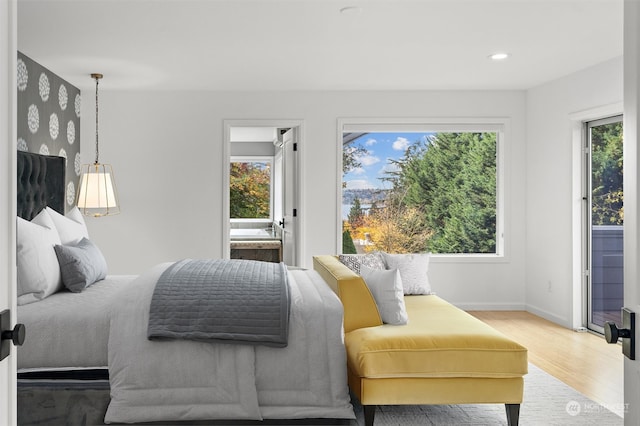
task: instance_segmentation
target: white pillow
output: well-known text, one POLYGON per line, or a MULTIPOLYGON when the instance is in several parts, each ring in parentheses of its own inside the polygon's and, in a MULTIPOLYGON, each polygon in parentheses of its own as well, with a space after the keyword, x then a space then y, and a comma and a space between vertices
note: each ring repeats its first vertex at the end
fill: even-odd
POLYGON ((77 207, 75 207, 64 216, 47 206, 46 210, 51 217, 54 223, 61 240, 62 244, 66 245, 79 243, 84 238, 89 238, 88 231, 82 215, 77 207))
POLYGON ((38 301, 54 293, 62 288, 61 274, 54 246, 61 242, 54 224, 47 211, 43 210, 30 222, 18 217, 17 222, 17 289, 18 293, 17 304, 22 305, 38 301))
POLYGON ((429 261, 430 257, 429 253, 407 254, 391 254, 382 252, 386 265, 388 269, 398 269, 402 278, 404 294, 432 294, 428 274, 429 261))
POLYGON ((372 269, 364 265, 360 265, 361 276, 365 281, 373 296, 379 311, 381 318, 384 323, 395 325, 402 325, 407 324, 408 320, 404 299, 402 281, 400 273, 397 269, 387 270, 380 270, 372 269))

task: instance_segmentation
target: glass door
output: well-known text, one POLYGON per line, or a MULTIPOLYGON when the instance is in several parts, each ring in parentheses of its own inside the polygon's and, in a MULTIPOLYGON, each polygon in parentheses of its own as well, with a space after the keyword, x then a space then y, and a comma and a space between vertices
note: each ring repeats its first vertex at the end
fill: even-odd
POLYGON ((588 205, 587 212, 588 240, 586 277, 588 278, 587 304, 588 308, 588 327, 593 330, 602 333, 605 321, 612 321, 621 326, 621 316, 620 311, 623 304, 623 279, 624 275, 623 264, 623 131, 622 115, 586 123, 587 137, 585 150, 588 170, 586 198, 588 205))

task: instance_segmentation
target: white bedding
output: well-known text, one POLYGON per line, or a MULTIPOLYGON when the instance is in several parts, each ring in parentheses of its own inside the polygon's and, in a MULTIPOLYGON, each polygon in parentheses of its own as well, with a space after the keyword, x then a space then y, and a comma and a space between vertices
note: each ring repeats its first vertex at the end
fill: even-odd
POLYGON ((156 280, 170 264, 162 264, 153 268, 130 284, 113 309, 108 351, 111 400, 105 419, 105 423, 213 419, 314 418, 354 418, 346 383, 346 359, 342 331, 342 304, 316 271, 289 271, 291 302, 289 344, 285 349, 260 346, 218 344, 190 341, 149 341, 146 337, 150 300, 156 280))
POLYGON ((309 418, 354 418, 346 381, 346 359, 342 331, 342 306, 337 297, 315 271, 291 270, 289 274, 291 301, 289 344, 285 349, 260 346, 215 344, 191 341, 149 341, 146 336, 150 298, 157 278, 171 263, 158 265, 140 276, 110 276, 80 293, 60 292, 38 302, 18 307, 18 320, 27 326, 27 338, 24 345, 18 349, 18 364, 21 371, 38 369, 101 368, 108 365, 112 399, 104 422, 133 422, 211 419, 309 418))
POLYGON ((24 344, 17 348, 18 368, 22 371, 41 369, 47 370, 77 368, 105 368, 107 364, 107 356, 109 325, 109 307, 117 292, 135 279, 135 275, 125 276, 108 276, 80 293, 72 293, 68 291, 61 291, 35 303, 18 306, 17 321, 26 325, 26 338, 24 344))

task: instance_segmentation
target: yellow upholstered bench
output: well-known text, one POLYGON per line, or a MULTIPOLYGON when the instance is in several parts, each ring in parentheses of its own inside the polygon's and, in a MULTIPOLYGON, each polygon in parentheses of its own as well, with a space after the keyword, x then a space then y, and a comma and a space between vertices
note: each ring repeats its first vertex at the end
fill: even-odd
POLYGON ((351 391, 357 396, 364 408, 366 426, 374 425, 375 405, 454 404, 500 403, 506 406, 508 425, 517 425, 523 394, 524 377, 528 366, 526 349, 481 321, 434 295, 404 296, 409 322, 405 325, 388 325, 382 323, 375 301, 363 279, 340 262, 336 256, 314 256, 314 267, 340 298, 344 307, 345 344, 347 349, 348 381, 351 391))

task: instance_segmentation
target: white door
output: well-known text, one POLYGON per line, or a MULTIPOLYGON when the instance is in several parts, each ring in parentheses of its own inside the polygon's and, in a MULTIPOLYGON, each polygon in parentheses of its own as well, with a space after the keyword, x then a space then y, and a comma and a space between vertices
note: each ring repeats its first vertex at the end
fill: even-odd
POLYGON ((587 310, 587 328, 603 334, 605 320, 621 324, 621 309, 624 304, 623 293, 623 228, 622 199, 617 199, 623 195, 623 152, 622 145, 623 141, 622 114, 588 121, 584 124, 586 128, 585 147, 585 196, 586 208, 585 269, 584 276, 588 286, 585 294, 587 310))
POLYGON ((277 227, 280 231, 282 227, 280 224, 284 216, 284 174, 284 146, 276 145, 273 163, 273 217, 274 227, 277 227))
MULTIPOLYGON (((638 147, 640 141, 638 129, 640 125, 640 76, 639 72, 640 56, 640 3, 636 0, 626 0, 624 4, 624 160, 624 183, 625 195, 624 204, 625 214, 624 237, 624 305, 640 316, 640 246, 640 151, 638 147)), ((636 348, 636 360, 631 360, 625 357, 624 364, 624 397, 626 404, 625 425, 640 425, 640 354, 636 348)), ((636 325, 635 340, 638 347, 640 334, 636 325)))
POLYGON ((275 218, 282 221, 282 240, 283 260, 286 265, 293 266, 297 264, 297 247, 298 225, 297 198, 298 164, 297 154, 298 152, 298 128, 294 127, 289 130, 283 135, 282 155, 282 168, 283 166, 282 181, 283 188, 282 195, 282 202, 283 208, 282 215, 282 219, 275 218))
MULTIPOLYGON (((16 115, 16 64, 17 60, 16 31, 17 22, 16 13, 17 4, 15 0, 0 1, 0 142, 0 312, 10 308, 12 327, 15 323, 15 262, 14 258, 15 246, 15 187, 16 115)), ((5 425, 16 424, 16 348, 11 346, 11 355, 0 362, 0 424, 5 425)))

